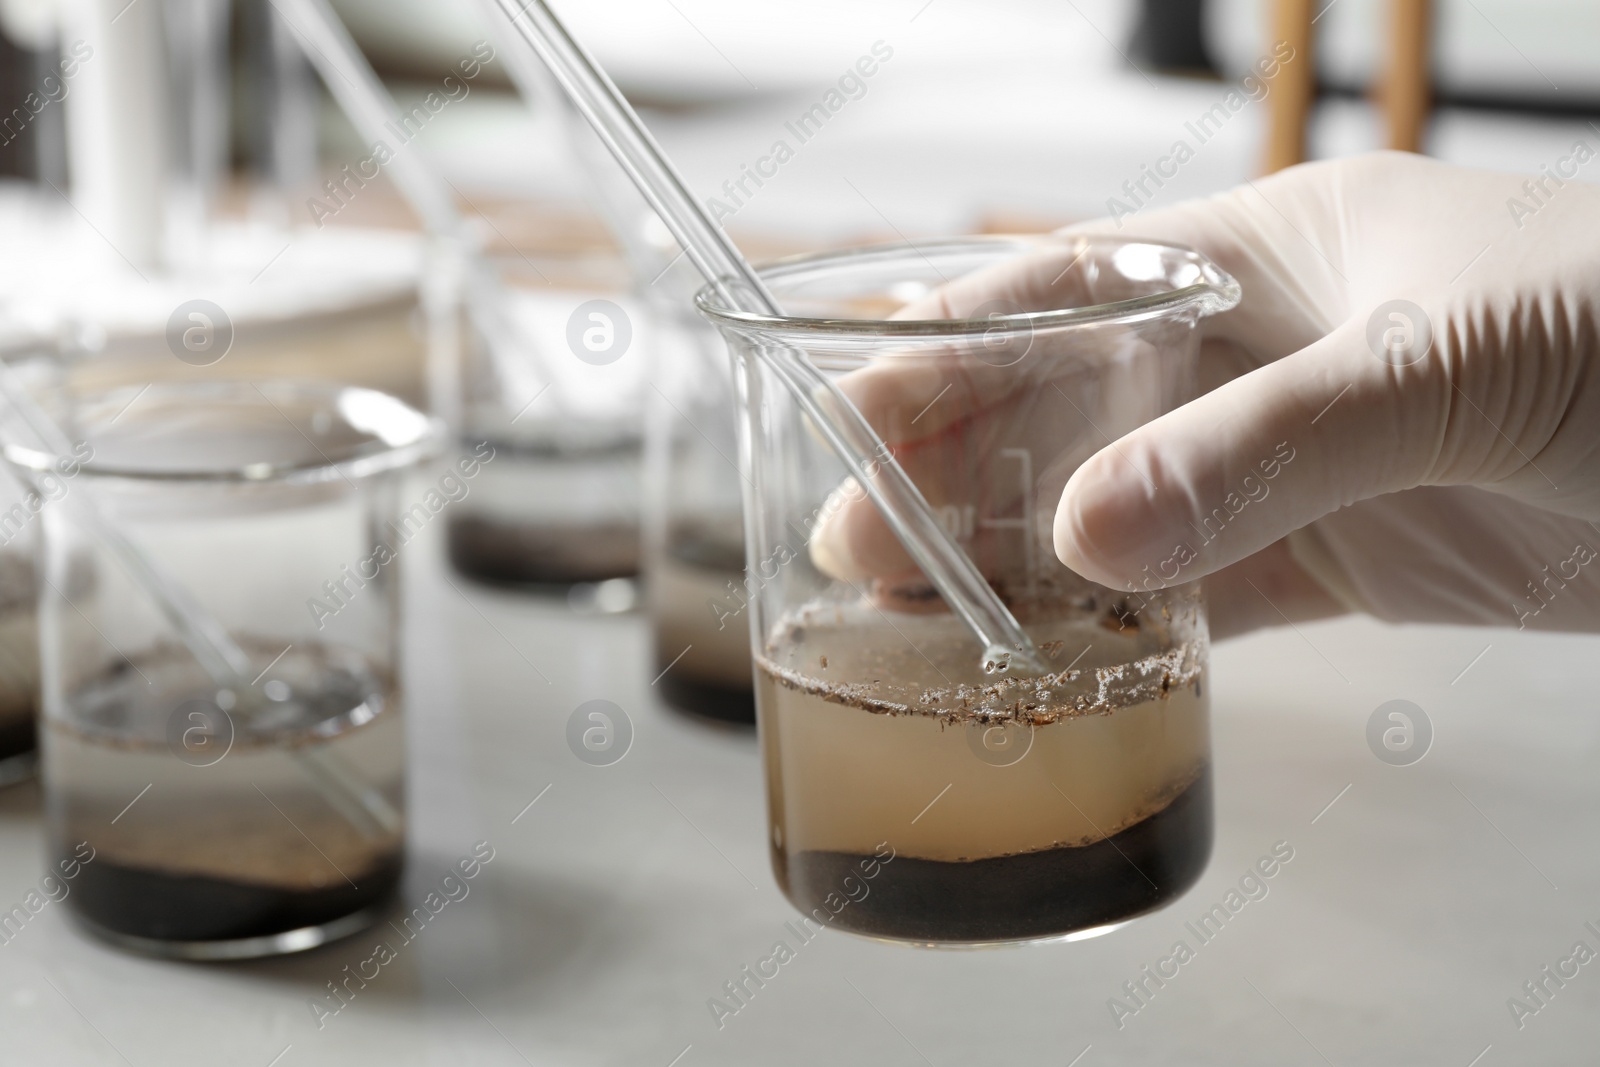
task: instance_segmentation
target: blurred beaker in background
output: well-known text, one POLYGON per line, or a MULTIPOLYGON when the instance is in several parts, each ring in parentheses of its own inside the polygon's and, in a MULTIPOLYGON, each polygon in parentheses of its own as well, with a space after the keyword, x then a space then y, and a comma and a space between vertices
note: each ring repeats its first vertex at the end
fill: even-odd
POLYGON ((641 547, 640 493, 646 384, 655 364, 649 317, 641 308, 667 260, 648 241, 651 214, 568 103, 543 65, 491 1, 478 5, 485 29, 524 103, 534 130, 548 151, 584 176, 580 198, 541 218, 525 244, 509 241, 501 259, 479 264, 494 277, 466 292, 470 338, 461 357, 458 433, 470 444, 489 441, 498 459, 474 497, 451 518, 449 556, 457 571, 481 581, 566 591, 569 605, 580 610, 624 611, 635 602, 641 547))
POLYGON ((488 262, 503 297, 495 300, 467 299, 468 339, 461 357, 459 438, 472 445, 488 441, 497 456, 469 497, 451 515, 448 538, 451 563, 463 575, 491 583, 554 588, 632 578, 638 571, 640 550, 640 477, 644 397, 650 360, 650 320, 628 291, 628 274, 619 261, 591 248, 565 256, 507 256, 488 262))
POLYGON ((747 601, 742 500, 731 366, 722 337, 695 312, 688 300, 672 300, 666 294, 652 302, 658 337, 658 368, 648 400, 645 478, 645 573, 655 655, 656 686, 665 702, 680 710, 717 721, 753 725, 755 717, 747 601))

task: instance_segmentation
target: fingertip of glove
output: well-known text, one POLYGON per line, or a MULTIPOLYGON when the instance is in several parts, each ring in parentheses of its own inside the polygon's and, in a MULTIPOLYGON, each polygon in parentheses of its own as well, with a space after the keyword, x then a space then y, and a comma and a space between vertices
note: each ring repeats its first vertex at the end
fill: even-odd
POLYGON ((846 479, 842 485, 833 491, 823 505, 820 518, 808 541, 808 551, 812 564, 822 573, 837 580, 850 581, 865 577, 851 549, 847 527, 844 517, 846 502, 853 492, 858 493, 854 479, 846 479))
POLYGON ((1132 581, 1146 562, 1152 527, 1149 503, 1137 489, 1107 470, 1102 453, 1084 464, 1069 480, 1059 503, 1052 532, 1054 549, 1060 562, 1087 579, 1114 588, 1122 588, 1132 581))

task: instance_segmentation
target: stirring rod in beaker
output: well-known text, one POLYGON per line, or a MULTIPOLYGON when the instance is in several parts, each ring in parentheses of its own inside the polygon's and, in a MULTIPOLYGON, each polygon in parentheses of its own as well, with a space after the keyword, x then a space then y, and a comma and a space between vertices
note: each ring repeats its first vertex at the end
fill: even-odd
MULTIPOLYGON (((89 533, 113 556, 163 613, 187 650, 218 687, 230 689, 243 698, 254 692, 249 657, 219 621, 209 615, 181 584, 167 576, 151 558, 105 515, 92 493, 82 484, 59 499, 77 515, 89 533)), ((333 753, 323 752, 311 757, 309 747, 289 749, 290 758, 302 765, 324 798, 366 838, 397 832, 403 823, 398 811, 333 753)), ((75 454, 65 433, 13 379, 13 370, 0 358, 0 409, 9 409, 38 440, 44 454, 64 457, 75 454)), ((32 468, 14 463, 11 467, 35 492, 45 495, 32 468)), ((14 440, 13 431, 0 418, 0 444, 14 440)))
MULTIPOLYGON (((962 549, 934 518, 927 501, 856 406, 795 347, 774 345, 761 347, 760 354, 866 491, 908 553, 984 647, 984 669, 1005 672, 1015 662, 1039 674, 1049 671, 1030 638, 962 549)), ((544 0, 497 0, 503 13, 539 55, 720 298, 736 309, 773 317, 783 314, 776 301, 731 240, 704 212, 633 109, 602 70, 571 35, 544 0)))

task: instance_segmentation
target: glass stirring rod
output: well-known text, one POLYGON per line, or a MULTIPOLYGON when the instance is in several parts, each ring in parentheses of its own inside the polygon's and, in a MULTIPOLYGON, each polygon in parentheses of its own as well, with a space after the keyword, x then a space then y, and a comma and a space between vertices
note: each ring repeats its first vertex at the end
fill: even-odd
MULTIPOLYGON (((926 500, 855 405, 797 349, 791 346, 764 347, 763 358, 867 493, 905 549, 984 647, 983 669, 992 674, 1020 668, 1036 675, 1049 671, 1028 635, 965 553, 936 520, 926 500)), ((781 309, 744 257, 697 203, 638 116, 605 73, 570 34, 544 0, 497 0, 502 12, 537 53, 720 298, 736 309, 769 316, 781 316, 781 309)))

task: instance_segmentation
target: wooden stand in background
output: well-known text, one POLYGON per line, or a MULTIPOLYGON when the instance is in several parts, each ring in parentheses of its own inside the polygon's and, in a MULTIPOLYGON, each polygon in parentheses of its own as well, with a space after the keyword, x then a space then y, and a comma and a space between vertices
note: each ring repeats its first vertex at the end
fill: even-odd
MULTIPOLYGON (((1431 102, 1431 0, 1390 0, 1388 30, 1383 70, 1374 96, 1386 124, 1386 147, 1408 151, 1421 151, 1431 102)), ((1284 41, 1294 48, 1295 58, 1281 67, 1268 98, 1268 130, 1262 169, 1266 174, 1306 160, 1306 128, 1316 93, 1314 35, 1314 20, 1330 5, 1329 0, 1275 0, 1271 12, 1273 42, 1284 41)))
POLYGON ((1267 98, 1268 118, 1267 139, 1262 169, 1265 174, 1305 161, 1306 155, 1306 126, 1315 97, 1314 0, 1275 0, 1271 14, 1271 41, 1284 41, 1294 49, 1293 58, 1282 66, 1271 82, 1271 90, 1267 98))
POLYGON ((1386 64, 1374 97, 1387 125, 1387 148, 1415 152, 1421 151, 1430 107, 1430 88, 1431 0, 1390 0, 1389 37, 1386 64))

